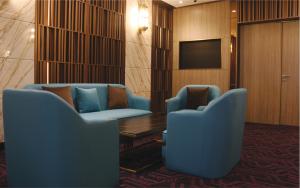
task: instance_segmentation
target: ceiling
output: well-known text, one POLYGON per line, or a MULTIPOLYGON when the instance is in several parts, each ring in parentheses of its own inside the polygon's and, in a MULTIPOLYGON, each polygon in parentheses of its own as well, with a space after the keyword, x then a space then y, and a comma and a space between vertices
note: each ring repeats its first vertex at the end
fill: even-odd
POLYGON ((177 8, 180 7, 192 5, 204 3, 216 1, 218 0, 161 0, 177 8), (179 2, 182 1, 182 3, 179 2), (197 2, 194 2, 195 1, 197 2))

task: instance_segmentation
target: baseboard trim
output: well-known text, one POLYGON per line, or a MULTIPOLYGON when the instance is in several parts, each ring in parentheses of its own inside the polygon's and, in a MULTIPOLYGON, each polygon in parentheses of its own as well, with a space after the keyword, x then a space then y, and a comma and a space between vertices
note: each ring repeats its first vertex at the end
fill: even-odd
POLYGON ((250 122, 246 121, 245 123, 249 125, 252 125, 250 124, 255 125, 270 126, 282 126, 295 127, 299 127, 299 125, 289 125, 285 124, 287 125, 281 124, 272 124, 264 123, 250 122))
POLYGON ((4 142, 0 142, 0 151, 4 150, 5 148, 5 143, 4 142))

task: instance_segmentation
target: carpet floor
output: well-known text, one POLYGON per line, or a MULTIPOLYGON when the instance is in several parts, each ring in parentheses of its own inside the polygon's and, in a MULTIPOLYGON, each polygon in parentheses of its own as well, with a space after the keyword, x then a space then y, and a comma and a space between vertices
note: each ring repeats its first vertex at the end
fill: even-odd
MULTIPOLYGON (((133 174, 122 171, 120 173, 120 187, 124 188, 131 187, 178 187, 182 188, 189 187, 271 187, 299 187, 299 127, 281 126, 251 125, 245 125, 244 143, 243 144, 241 160, 237 166, 233 168, 231 172, 226 177, 219 179, 205 179, 168 170, 162 165, 139 174, 133 174)), ((5 187, 7 184, 6 175, 7 177, 4 150, 0 151, 0 187, 5 187)))

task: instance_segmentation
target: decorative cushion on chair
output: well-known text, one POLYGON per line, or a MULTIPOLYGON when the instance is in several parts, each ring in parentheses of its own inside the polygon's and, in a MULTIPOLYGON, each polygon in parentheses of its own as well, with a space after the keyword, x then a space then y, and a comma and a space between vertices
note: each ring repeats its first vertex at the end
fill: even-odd
POLYGON ((124 88, 108 86, 108 108, 110 109, 114 109, 127 108, 128 106, 128 99, 126 91, 126 88, 124 88))
POLYGON ((57 95, 63 99, 73 107, 74 107, 74 105, 72 97, 71 88, 70 86, 58 87, 52 87, 42 86, 42 88, 43 90, 51 92, 57 95))
POLYGON ((186 108, 189 109, 197 109, 199 105, 200 106, 206 106, 208 103, 208 94, 209 88, 207 87, 203 88, 189 87, 187 89, 187 101, 186 108))
POLYGON ((97 90, 96 88, 85 89, 76 87, 76 94, 77 98, 76 100, 77 104, 77 108, 80 113, 93 112, 100 111, 100 104, 98 95, 97 90))

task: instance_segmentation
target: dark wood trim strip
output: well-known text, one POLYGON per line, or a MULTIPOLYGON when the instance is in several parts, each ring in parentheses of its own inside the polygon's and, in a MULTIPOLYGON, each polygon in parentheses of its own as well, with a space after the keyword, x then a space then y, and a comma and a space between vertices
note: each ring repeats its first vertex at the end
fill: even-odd
POLYGON ((152 37, 151 60, 151 107, 153 112, 166 112, 165 99, 170 98, 172 94, 172 77, 173 39, 173 7, 161 1, 153 1, 152 8, 152 37))
POLYGON ((250 125, 255 125, 270 126, 280 126, 295 127, 296 129, 296 127, 300 128, 299 127, 298 125, 290 125, 276 124, 272 124, 262 123, 250 122, 247 121, 247 122, 244 123, 250 125))

